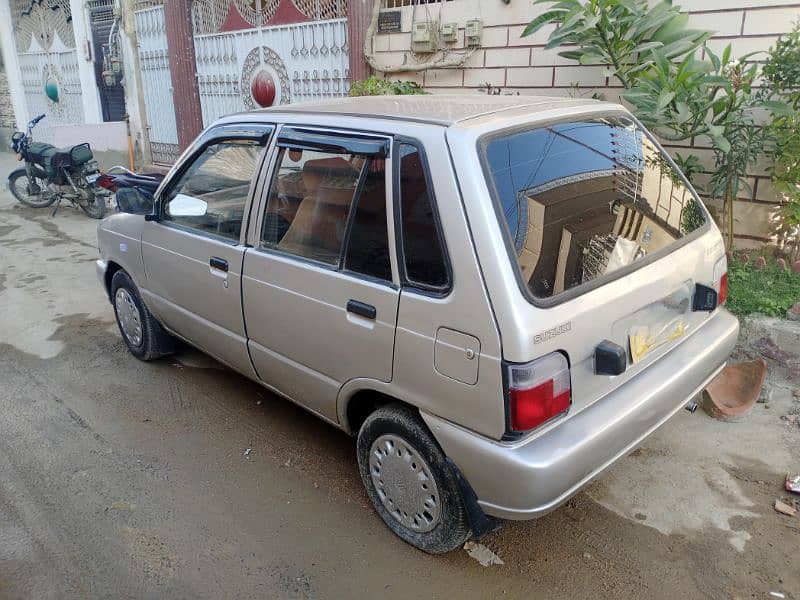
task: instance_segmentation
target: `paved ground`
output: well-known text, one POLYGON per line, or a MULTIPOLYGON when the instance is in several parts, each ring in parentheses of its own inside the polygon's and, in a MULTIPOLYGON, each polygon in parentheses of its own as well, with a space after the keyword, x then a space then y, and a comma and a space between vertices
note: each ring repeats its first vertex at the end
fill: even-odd
MULTIPOLYGON (((22 208, 0 190, 0 598, 349 598, 353 597, 518 598, 767 598, 770 590, 800 599, 800 517, 782 517, 771 509, 786 470, 800 470, 800 430, 779 417, 798 408, 791 400, 758 406, 746 423, 725 424, 682 411, 642 447, 555 513, 535 522, 511 523, 483 540, 506 564, 484 568, 461 550, 439 558, 424 555, 394 538, 372 510, 357 478, 353 440, 196 352, 186 351, 173 359, 144 365, 127 354, 115 328, 112 312, 94 278, 95 223, 68 207, 51 219, 49 212, 22 208)), ((0 174, 12 168, 7 156, 0 154, 0 174)))

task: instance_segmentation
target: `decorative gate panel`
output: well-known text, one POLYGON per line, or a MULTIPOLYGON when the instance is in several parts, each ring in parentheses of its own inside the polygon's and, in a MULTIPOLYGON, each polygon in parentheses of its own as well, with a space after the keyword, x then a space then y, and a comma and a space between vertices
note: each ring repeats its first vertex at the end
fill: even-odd
POLYGON ((138 53, 146 114, 149 129, 148 134, 154 162, 170 164, 177 159, 179 152, 177 129, 171 79, 163 5, 135 11, 135 17, 138 42, 138 53))
POLYGON ((208 125, 221 116, 235 112, 269 106, 345 96, 349 90, 347 23, 345 16, 345 0, 195 0, 193 11, 197 73, 204 125, 208 125))
POLYGON ((41 141, 52 141, 52 126, 60 124, 79 124, 85 121, 77 55, 68 0, 13 0, 11 6, 15 38, 27 110, 30 118, 44 113, 48 116, 36 128, 35 137, 41 141))

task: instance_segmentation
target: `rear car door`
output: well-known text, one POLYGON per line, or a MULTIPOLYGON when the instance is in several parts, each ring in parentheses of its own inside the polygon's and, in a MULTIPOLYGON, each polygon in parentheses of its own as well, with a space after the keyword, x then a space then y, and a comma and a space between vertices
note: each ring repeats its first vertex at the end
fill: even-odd
POLYGON ((392 227, 390 205, 391 160, 388 137, 333 132, 317 129, 283 127, 274 150, 274 166, 264 194, 253 248, 246 253, 242 289, 250 353, 258 376, 271 387, 330 420, 336 420, 336 400, 340 387, 351 378, 368 378, 388 382, 392 377, 393 350, 399 293, 389 237, 392 227))
POLYGON ((196 144, 196 148, 176 170, 159 194, 156 219, 146 221, 142 238, 142 254, 146 277, 145 300, 168 328, 203 350, 244 373, 253 374, 247 351, 241 304, 241 271, 245 247, 243 243, 243 225, 248 211, 252 184, 273 127, 266 124, 222 125, 205 133, 196 144))

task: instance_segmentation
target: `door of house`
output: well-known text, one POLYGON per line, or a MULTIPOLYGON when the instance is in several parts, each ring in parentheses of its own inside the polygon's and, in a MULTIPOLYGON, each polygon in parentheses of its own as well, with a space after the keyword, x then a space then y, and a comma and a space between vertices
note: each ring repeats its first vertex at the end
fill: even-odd
POLYGON ((285 104, 345 96, 349 90, 346 0, 195 0, 192 7, 197 73, 204 125, 208 125, 221 116, 240 111, 285 104))
POLYGON ((147 120, 149 142, 153 162, 163 164, 171 164, 177 159, 179 152, 177 129, 175 112, 163 5, 160 1, 140 0, 135 11, 135 19, 138 45, 137 49, 142 82, 142 89, 147 120))

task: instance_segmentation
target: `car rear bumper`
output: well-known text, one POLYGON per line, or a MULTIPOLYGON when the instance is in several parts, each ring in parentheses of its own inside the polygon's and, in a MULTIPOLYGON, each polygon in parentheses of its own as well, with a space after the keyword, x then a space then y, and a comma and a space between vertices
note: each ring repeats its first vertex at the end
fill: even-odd
POLYGON ((569 419, 537 436, 511 443, 496 442, 429 414, 421 414, 448 457, 452 459, 472 486, 485 513, 505 519, 528 519, 538 517, 556 508, 607 467, 639 445, 645 438, 677 412, 722 369, 737 340, 739 328, 738 320, 723 309, 718 311, 682 343, 628 382, 569 419))

